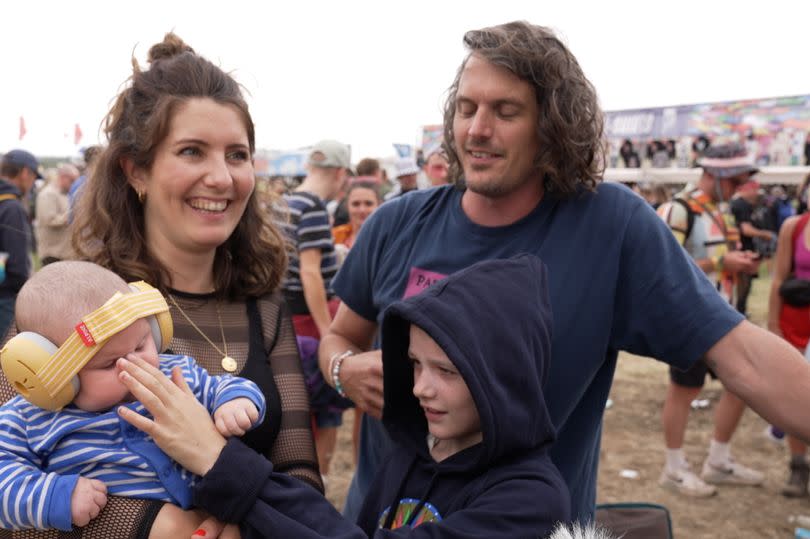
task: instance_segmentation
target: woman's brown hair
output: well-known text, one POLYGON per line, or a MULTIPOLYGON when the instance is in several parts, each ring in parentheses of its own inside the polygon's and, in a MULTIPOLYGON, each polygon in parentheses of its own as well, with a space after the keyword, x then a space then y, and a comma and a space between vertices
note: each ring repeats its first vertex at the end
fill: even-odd
MULTIPOLYGON (((75 215, 73 245, 78 255, 110 269, 127 280, 145 280, 166 293, 171 285, 168 270, 148 248, 144 231, 144 211, 137 194, 128 182, 121 164, 124 158, 130 159, 136 167, 149 170, 154 162, 156 149, 168 134, 171 118, 180 105, 192 98, 207 98, 236 109, 245 124, 252 158, 255 151, 254 125, 238 83, 227 73, 196 53, 175 34, 168 32, 162 42, 151 46, 148 57, 150 68, 142 70, 133 56, 133 73, 104 120, 103 125, 108 142, 82 191, 75 215)), ((265 294, 277 288, 286 270, 287 258, 282 235, 261 209, 254 189, 248 200, 245 211, 232 235, 216 249, 213 271, 216 290, 220 296, 234 299, 265 294)))
MULTIPOLYGON (((463 41, 469 52, 506 69, 530 84, 534 89, 539 112, 537 130, 540 150, 535 158, 535 165, 540 172, 546 188, 565 196, 573 195, 582 187, 593 191, 601 178, 605 164, 603 133, 604 120, 594 87, 585 76, 573 55, 551 30, 520 21, 467 32, 463 41)), ((463 188, 463 174, 454 140, 453 123, 456 110, 456 100, 460 79, 466 64, 465 58, 449 90, 444 111, 444 145, 450 164, 449 178, 463 188)))

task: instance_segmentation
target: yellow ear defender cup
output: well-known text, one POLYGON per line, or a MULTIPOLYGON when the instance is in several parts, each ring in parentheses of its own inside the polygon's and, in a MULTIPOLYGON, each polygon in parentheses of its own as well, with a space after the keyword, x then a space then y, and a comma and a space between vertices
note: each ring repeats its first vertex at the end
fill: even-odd
POLYGON ((60 409, 72 402, 79 390, 79 379, 75 376, 52 397, 39 380, 37 373, 48 362, 58 349, 54 344, 41 335, 33 332, 22 332, 10 339, 0 352, 0 364, 9 383, 21 396, 30 402, 42 408, 56 410, 60 409))
MULTIPOLYGON (((150 325, 153 337, 158 353, 162 353, 168 348, 173 336, 173 322, 167 306, 167 311, 146 317, 147 321, 150 325)), ((143 292, 154 289, 152 286, 143 281, 129 283, 130 288, 134 291, 139 291, 143 292)))
POLYGON ((173 324, 165 299, 152 287, 143 281, 129 284, 134 294, 116 294, 98 309, 83 318, 63 344, 58 348, 46 338, 34 332, 23 332, 10 339, 0 352, 0 365, 9 382, 24 399, 41 408, 56 411, 71 403, 79 390, 79 380, 76 374, 101 348, 109 338, 128 327, 137 319, 144 318, 149 323, 158 353, 165 351, 171 341, 173 333, 173 324))

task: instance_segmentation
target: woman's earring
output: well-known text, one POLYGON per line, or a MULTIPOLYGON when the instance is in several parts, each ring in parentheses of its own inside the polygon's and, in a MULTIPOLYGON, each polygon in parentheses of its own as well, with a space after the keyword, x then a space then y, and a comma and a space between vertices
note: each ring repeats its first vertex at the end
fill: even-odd
POLYGON ((142 190, 136 190, 137 195, 139 202, 143 205, 146 198, 146 194, 145 190, 141 191, 142 190))

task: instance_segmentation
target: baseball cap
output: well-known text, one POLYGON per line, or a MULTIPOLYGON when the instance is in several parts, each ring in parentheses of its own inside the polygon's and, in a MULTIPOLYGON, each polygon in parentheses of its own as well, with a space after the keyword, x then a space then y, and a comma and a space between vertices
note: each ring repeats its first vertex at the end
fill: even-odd
POLYGON ((315 144, 311 149, 308 160, 310 165, 326 168, 350 168, 350 150, 349 146, 334 140, 322 140, 315 144))
POLYGON ((39 171, 39 163, 35 156, 26 150, 18 149, 14 149, 6 153, 2 158, 3 162, 26 167, 30 169, 35 173, 37 178, 43 178, 39 171))
POLYGON ((755 174, 760 170, 754 165, 753 156, 749 156, 744 146, 738 143, 731 143, 715 146, 709 146, 697 163, 705 172, 716 178, 729 178, 745 173, 755 174))
POLYGON ((396 165, 396 173, 397 177, 409 175, 418 174, 420 170, 417 164, 413 159, 408 158, 405 158, 397 160, 396 165))
POLYGON ((444 150, 442 146, 442 140, 441 138, 425 146, 423 150, 423 156, 426 161, 431 155, 438 153, 444 153, 444 150))

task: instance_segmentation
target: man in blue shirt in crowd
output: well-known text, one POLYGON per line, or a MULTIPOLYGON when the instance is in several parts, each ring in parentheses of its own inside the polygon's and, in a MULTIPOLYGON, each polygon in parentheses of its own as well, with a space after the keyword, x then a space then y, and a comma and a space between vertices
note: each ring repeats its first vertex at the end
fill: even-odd
POLYGON ((468 32, 463 40, 470 51, 451 86, 445 108, 444 131, 452 178, 460 185, 413 192, 383 205, 369 218, 332 286, 343 302, 320 346, 320 364, 326 379, 366 411, 358 466, 344 513, 354 517, 389 443, 378 419, 383 405, 381 357, 372 347, 383 311, 394 301, 416 294, 433 282, 481 260, 533 253, 547 265, 553 321, 552 359, 545 391, 550 417, 559 434, 550 454, 570 489, 573 518, 587 521, 593 517, 602 415, 615 370, 619 349, 659 359, 684 370, 703 356, 723 383, 767 419, 808 440, 810 428, 795 411, 810 407, 810 367, 789 344, 748 322, 721 298, 648 204, 621 185, 600 183, 603 166, 603 118, 594 89, 569 50, 547 29, 521 21, 468 32))

